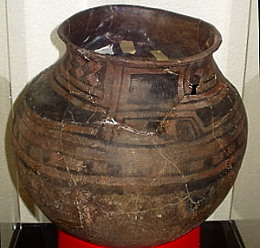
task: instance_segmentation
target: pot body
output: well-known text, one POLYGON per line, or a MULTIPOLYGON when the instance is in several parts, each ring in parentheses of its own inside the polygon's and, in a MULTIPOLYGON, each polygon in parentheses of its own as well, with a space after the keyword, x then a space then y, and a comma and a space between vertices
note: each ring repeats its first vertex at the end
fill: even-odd
POLYGON ((139 247, 159 245, 176 239, 201 223, 210 215, 223 200, 233 184, 239 170, 246 146, 247 126, 246 115, 240 96, 236 90, 221 74, 211 55, 192 62, 169 66, 137 64, 102 58, 87 59, 69 48, 63 58, 38 76, 23 90, 17 102, 13 127, 13 141, 20 177, 28 192, 46 216, 64 230, 73 235, 89 242, 104 246, 123 247, 139 247))

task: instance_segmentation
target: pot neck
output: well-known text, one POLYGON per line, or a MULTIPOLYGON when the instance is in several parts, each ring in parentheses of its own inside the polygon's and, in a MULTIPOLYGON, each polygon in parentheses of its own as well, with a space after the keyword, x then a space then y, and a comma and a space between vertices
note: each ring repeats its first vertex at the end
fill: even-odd
POLYGON ((210 24, 198 19, 163 10, 149 8, 137 6, 119 5, 108 5, 86 10, 79 13, 71 17, 61 24, 58 31, 60 38, 65 42, 67 49, 73 51, 88 61, 108 61, 111 63, 118 63, 130 66, 158 68, 185 65, 199 61, 210 56, 217 50, 221 43, 221 36, 217 29, 210 24), (135 39, 136 28, 141 30, 137 32, 137 36, 141 36, 141 40, 146 38, 152 40, 155 46, 165 50, 169 60, 165 61, 156 61, 143 58, 97 54, 96 50, 85 46, 85 40, 94 39, 96 36, 103 37, 107 33, 114 34, 117 38, 123 36, 128 40, 129 37, 135 39), (122 30, 127 30, 128 34, 121 35, 122 30), (176 48, 179 55, 175 55, 176 48))

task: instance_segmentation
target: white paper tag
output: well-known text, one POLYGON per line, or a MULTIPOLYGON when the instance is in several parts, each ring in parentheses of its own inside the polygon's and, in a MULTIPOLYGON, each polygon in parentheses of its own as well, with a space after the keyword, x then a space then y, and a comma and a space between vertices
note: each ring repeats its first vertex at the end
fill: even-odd
POLYGON ((136 52, 136 50, 133 42, 131 41, 125 40, 123 40, 119 42, 120 46, 121 49, 123 53, 128 54, 135 54, 136 52))
POLYGON ((162 51, 158 50, 151 50, 150 53, 155 57, 157 61, 169 61, 169 59, 162 51))

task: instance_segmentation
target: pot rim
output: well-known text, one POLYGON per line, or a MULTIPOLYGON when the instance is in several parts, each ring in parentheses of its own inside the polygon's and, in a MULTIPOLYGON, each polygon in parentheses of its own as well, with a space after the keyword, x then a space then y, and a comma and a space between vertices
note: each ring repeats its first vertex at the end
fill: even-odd
POLYGON ((119 4, 114 5, 104 5, 86 9, 77 13, 73 15, 67 19, 59 26, 58 30, 58 34, 62 41, 66 44, 67 50, 71 50, 80 56, 87 60, 92 61, 103 60, 112 62, 137 66, 144 67, 150 66, 151 67, 167 67, 176 66, 193 63, 203 59, 211 55, 218 49, 222 42, 222 37, 220 33, 215 26, 207 22, 200 19, 181 14, 163 9, 154 8, 142 6, 135 5, 119 4), (213 33, 213 41, 211 45, 206 49, 193 55, 181 58, 176 59, 172 59, 168 61, 163 61, 147 60, 134 57, 128 57, 109 55, 105 55, 97 53, 92 50, 88 50, 80 47, 72 42, 68 38, 64 33, 68 23, 76 17, 86 12, 89 12, 93 10, 104 9, 107 8, 131 8, 148 10, 155 11, 159 11, 162 13, 167 13, 192 22, 197 22, 199 26, 203 26, 213 33))

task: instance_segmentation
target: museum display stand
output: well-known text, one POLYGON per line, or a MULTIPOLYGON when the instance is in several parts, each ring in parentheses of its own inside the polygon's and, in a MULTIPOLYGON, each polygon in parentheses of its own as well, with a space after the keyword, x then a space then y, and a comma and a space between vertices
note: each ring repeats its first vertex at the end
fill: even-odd
MULTIPOLYGON (((175 241, 161 246, 155 248, 245 248, 244 244, 234 221, 206 221, 199 227, 175 241)), ((58 229, 54 224, 46 223, 38 224, 34 223, 32 224, 17 224, 9 248, 85 248, 102 248, 102 247, 93 245, 82 241, 66 234, 58 229)))

